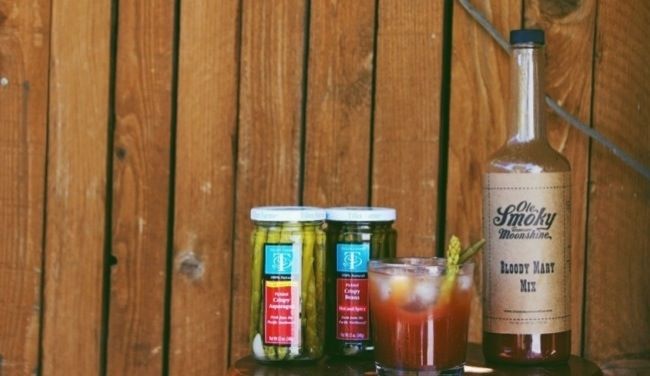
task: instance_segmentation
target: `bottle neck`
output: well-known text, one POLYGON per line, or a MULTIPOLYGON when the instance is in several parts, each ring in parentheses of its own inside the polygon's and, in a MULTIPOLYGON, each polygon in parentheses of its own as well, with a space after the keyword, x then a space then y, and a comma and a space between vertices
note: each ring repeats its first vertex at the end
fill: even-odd
POLYGON ((544 53, 544 46, 531 44, 515 45, 512 50, 511 63, 511 103, 510 134, 509 143, 526 143, 546 140, 543 113, 544 53))

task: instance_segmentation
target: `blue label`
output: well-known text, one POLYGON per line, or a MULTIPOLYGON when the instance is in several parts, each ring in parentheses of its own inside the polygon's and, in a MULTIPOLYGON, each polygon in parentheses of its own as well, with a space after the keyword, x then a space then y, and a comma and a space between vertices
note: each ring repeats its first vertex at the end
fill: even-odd
POLYGON ((370 252, 370 247, 369 243, 337 243, 337 272, 358 273, 366 273, 370 252))
POLYGON ((292 275, 293 263, 294 263, 293 256, 294 256, 292 244, 265 244, 265 274, 270 275, 292 275))

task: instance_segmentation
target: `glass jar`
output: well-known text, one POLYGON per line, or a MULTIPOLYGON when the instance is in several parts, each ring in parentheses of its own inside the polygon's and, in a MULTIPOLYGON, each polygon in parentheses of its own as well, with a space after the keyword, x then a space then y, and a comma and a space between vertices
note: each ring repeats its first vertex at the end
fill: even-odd
POLYGON ((369 356, 374 348, 370 326, 367 268, 368 259, 395 258, 397 232, 392 226, 396 218, 396 209, 373 207, 340 207, 327 209, 327 318, 326 351, 331 356, 355 356, 360 357, 369 356))
POLYGON ((251 238, 251 298, 250 339, 254 358, 262 362, 290 362, 316 360, 323 355, 325 327, 325 244, 326 238, 323 226, 326 212, 321 208, 293 206, 277 206, 273 207, 256 207, 251 210, 251 218, 255 225, 251 238))

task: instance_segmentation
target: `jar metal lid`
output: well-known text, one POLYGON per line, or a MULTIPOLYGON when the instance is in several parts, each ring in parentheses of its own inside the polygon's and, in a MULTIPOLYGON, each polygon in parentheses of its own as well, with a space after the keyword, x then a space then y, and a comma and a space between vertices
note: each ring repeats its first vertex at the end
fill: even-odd
POLYGON ((396 218, 396 210, 392 208, 378 207, 336 207, 326 209, 328 220, 349 222, 371 222, 394 221, 396 218))
POLYGON ((315 207, 299 206, 265 206, 261 207, 255 207, 251 209, 250 216, 252 220, 257 221, 282 222, 288 221, 292 222, 311 221, 320 221, 326 219, 326 213, 324 209, 315 207))

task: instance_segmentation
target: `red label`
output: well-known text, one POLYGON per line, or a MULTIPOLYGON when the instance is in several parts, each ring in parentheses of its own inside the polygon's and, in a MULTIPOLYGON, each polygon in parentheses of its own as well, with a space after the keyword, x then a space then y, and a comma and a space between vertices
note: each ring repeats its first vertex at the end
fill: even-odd
POLYGON ((367 279, 359 279, 337 278, 337 338, 341 340, 367 340, 369 337, 368 302, 368 283, 367 279))
POLYGON ((300 339, 299 296, 299 282, 291 281, 265 281, 265 288, 264 337, 264 344, 285 345, 300 345, 300 339))

